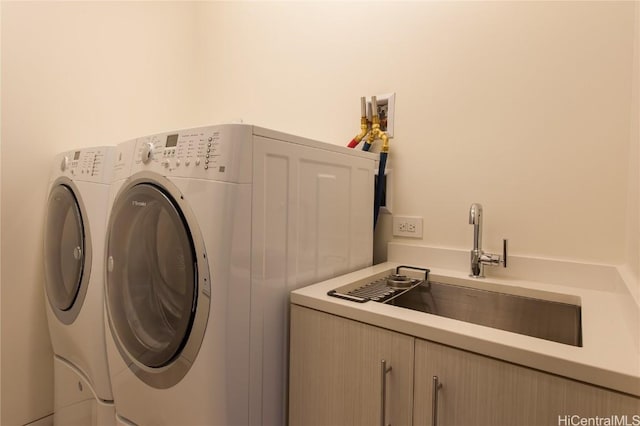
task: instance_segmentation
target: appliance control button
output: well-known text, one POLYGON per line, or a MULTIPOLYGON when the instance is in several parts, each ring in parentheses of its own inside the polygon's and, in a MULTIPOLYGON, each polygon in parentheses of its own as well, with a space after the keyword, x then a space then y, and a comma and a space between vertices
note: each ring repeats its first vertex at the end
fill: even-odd
POLYGON ((196 166, 200 165, 201 160, 199 159, 201 158, 196 158, 195 163, 196 166))
POLYGON ((210 167, 207 165, 205 165, 204 168, 206 170, 210 167))
POLYGON ((209 137, 208 140, 210 142, 212 142, 213 138, 211 137, 209 137))
POLYGON ((187 159, 185 161, 185 166, 189 166, 190 165, 190 161, 191 160, 187 159))
POLYGON ((180 159, 176 159, 176 167, 179 167, 181 163, 180 159))

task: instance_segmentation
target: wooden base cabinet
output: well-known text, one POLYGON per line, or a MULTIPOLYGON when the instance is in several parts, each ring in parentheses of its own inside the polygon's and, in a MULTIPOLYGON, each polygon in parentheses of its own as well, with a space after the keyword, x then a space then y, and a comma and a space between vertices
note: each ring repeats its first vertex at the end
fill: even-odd
POLYGON ((289 426, 393 425, 438 426, 562 426, 595 425, 640 426, 640 398, 630 396, 495 359, 299 306, 291 305, 289 413, 289 426), (383 374, 382 360, 390 370, 383 374))
POLYGON ((509 426, 544 425, 569 426, 583 424, 620 424, 625 426, 640 425, 640 399, 498 360, 419 339, 415 341, 414 425, 431 425, 444 426, 465 425, 509 426), (593 419, 597 422, 597 417, 601 418, 600 423, 583 423, 593 419), (606 423, 605 417, 611 419, 611 423, 606 423))
POLYGON ((291 314, 290 348, 289 425, 293 426, 386 425, 411 425, 412 411, 414 346, 415 338, 306 308, 292 305, 291 314), (390 371, 382 374, 382 360, 390 371), (384 400, 385 406, 383 422, 382 404, 384 400))

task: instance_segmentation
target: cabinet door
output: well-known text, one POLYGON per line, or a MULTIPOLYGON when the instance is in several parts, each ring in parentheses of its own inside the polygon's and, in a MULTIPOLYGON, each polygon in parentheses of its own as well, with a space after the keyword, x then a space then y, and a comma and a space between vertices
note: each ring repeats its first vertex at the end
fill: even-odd
POLYGON ((624 420, 622 424, 640 422, 640 399, 494 359, 422 340, 416 338, 415 349, 415 374, 414 425, 431 425, 433 409, 433 377, 437 376, 442 386, 438 391, 437 406, 437 426, 464 425, 520 425, 563 425, 580 424, 580 418, 610 417, 615 416, 624 420))
POLYGON ((321 426, 357 425, 381 425, 382 383, 382 359, 391 370, 386 375, 386 417, 384 425, 411 425, 413 384, 414 338, 387 330, 302 307, 292 305, 291 312, 290 354, 289 425, 321 426))

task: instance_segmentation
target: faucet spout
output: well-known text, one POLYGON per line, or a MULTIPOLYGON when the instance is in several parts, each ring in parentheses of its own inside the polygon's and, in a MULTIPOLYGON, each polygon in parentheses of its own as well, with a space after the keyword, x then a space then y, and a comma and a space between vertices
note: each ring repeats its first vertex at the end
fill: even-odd
POLYGON ((473 250, 478 251, 482 250, 482 205, 478 203, 473 203, 470 208, 469 213, 469 224, 474 226, 474 234, 473 250))
POLYGON ((469 213, 469 224, 473 226, 473 236, 474 234, 473 248, 470 252, 470 276, 474 278, 484 278, 484 264, 494 265, 502 264, 505 268, 507 265, 507 240, 503 240, 503 256, 485 253, 482 249, 482 220, 483 212, 482 205, 478 203, 473 203, 470 208, 469 213))

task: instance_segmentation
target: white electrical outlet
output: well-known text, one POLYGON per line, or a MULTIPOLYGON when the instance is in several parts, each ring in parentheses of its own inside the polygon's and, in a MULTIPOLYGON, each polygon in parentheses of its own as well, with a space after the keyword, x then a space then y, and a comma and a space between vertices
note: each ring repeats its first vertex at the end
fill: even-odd
POLYGON ((423 218, 415 216, 393 216, 393 235, 402 237, 423 238, 423 218))
MULTIPOLYGON (((380 118, 380 129, 386 133, 389 138, 393 138, 394 134, 395 101, 395 93, 389 93, 391 94, 376 95, 376 99, 378 108, 378 114, 380 118)), ((367 101, 367 114, 370 114, 371 110, 371 101, 370 97, 367 101)), ((367 118, 371 121, 371 115, 367 118)))

